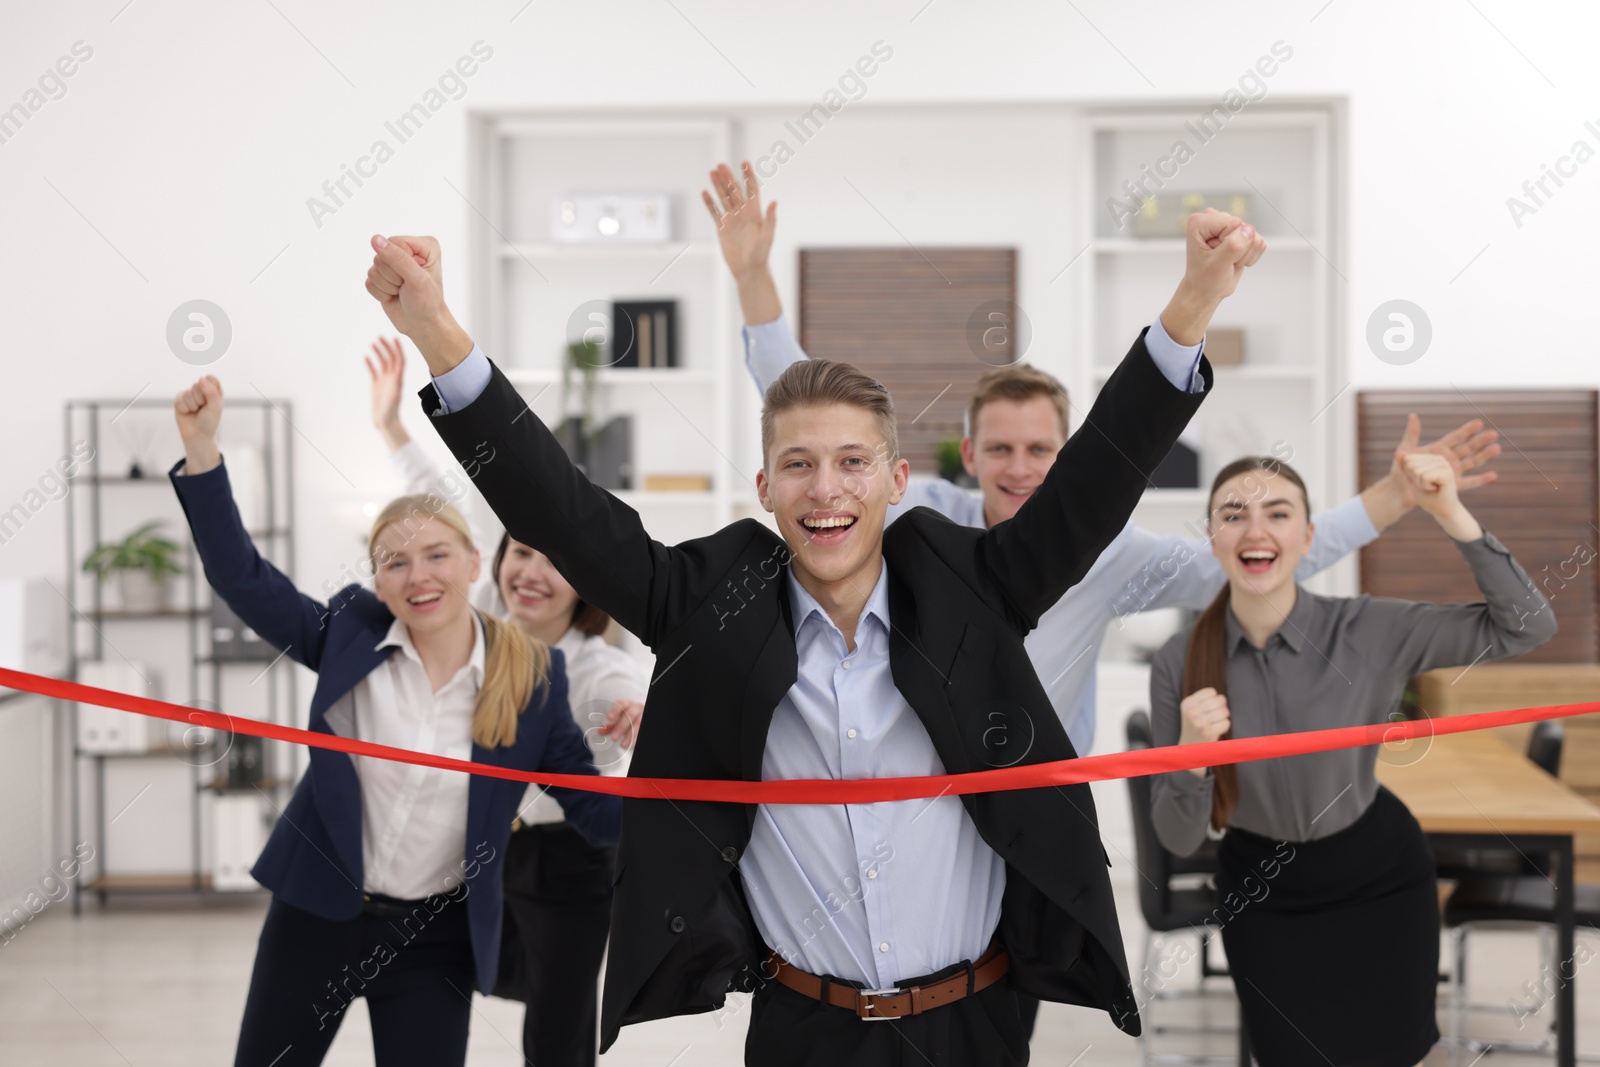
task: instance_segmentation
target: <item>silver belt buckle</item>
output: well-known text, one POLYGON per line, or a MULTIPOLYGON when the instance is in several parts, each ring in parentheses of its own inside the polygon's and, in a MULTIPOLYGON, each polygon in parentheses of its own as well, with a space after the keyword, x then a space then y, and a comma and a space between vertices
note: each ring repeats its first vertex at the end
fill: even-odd
MULTIPOLYGON (((896 987, 885 989, 861 989, 857 990, 858 995, 867 998, 897 996, 909 991, 896 987)), ((864 1021, 895 1021, 902 1016, 896 1016, 873 1014, 864 1014, 861 1010, 857 1010, 858 1017, 864 1021)))

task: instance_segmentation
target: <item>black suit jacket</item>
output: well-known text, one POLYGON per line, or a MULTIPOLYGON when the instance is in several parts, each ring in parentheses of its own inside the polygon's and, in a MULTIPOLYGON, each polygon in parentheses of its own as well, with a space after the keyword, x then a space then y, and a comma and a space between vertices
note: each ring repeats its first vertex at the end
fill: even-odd
MULTIPOLYGON (((432 385, 421 391, 424 410, 513 537, 545 553, 585 600, 610 614, 654 651, 658 662, 631 768, 633 776, 759 781, 768 727, 775 707, 797 678, 797 649, 785 582, 790 554, 780 536, 756 520, 741 520, 711 535, 668 547, 650 538, 635 511, 588 481, 497 368, 485 393, 461 411, 441 415, 432 385)), ((914 509, 886 528, 883 550, 888 576, 891 672, 897 687, 924 725, 950 774, 1075 757, 1024 648, 1023 638, 1125 525, 1145 486, 1204 396, 1176 390, 1154 364, 1140 336, 1043 482, 1014 518, 985 531, 956 524, 928 508, 914 509)), ((755 805, 629 799, 624 810, 602 1018, 602 1052, 625 1024, 719 1008, 730 989, 750 990, 764 981, 763 950, 736 868, 751 835, 755 805)), ((1043 999, 1105 1008, 1121 1029, 1137 1035, 1139 1024, 1090 790, 1080 785, 962 797, 981 836, 1008 865, 999 933, 1012 957, 1012 986, 1043 999)), ((1202 376, 1209 391, 1211 367, 1202 359, 1202 376)))

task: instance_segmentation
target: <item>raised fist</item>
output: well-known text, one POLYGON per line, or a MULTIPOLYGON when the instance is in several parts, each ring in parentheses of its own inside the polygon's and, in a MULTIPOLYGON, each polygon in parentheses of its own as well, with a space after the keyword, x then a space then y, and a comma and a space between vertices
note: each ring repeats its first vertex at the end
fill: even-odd
POLYGON ((1419 451, 1405 452, 1397 451, 1397 458, 1410 485, 1418 505, 1426 512, 1437 517, 1452 514, 1460 507, 1455 470, 1449 460, 1437 454, 1419 451))
POLYGON ((1233 293, 1245 268, 1257 262, 1266 249, 1266 241, 1253 226, 1230 214, 1208 208, 1202 212, 1190 215, 1186 221, 1186 264, 1185 283, 1198 299, 1215 304, 1233 293))
POLYGON ((219 381, 215 376, 208 375, 201 378, 191 387, 177 394, 174 400, 175 417, 180 435, 186 446, 192 443, 211 442, 215 440, 224 404, 223 391, 219 381))
POLYGON ((445 311, 440 264, 440 246, 435 238, 399 236, 391 238, 376 235, 371 239, 375 255, 366 280, 366 289, 378 301, 396 329, 412 339, 435 329, 445 311))

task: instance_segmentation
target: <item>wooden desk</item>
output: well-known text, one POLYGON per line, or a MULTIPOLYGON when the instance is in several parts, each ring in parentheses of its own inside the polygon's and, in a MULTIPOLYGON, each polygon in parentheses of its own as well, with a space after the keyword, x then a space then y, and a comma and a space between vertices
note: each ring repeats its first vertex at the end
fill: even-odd
MULTIPOLYGON (((1504 847, 1507 842, 1525 853, 1549 853, 1557 885, 1557 960, 1572 960, 1575 950, 1573 835, 1600 832, 1600 807, 1574 792, 1500 740, 1483 732, 1433 737, 1403 752, 1396 749, 1379 757, 1378 779, 1405 803, 1429 836, 1450 836, 1454 842, 1469 847, 1504 847)), ((1557 1064, 1561 1067, 1575 1066, 1575 978, 1556 991, 1557 1064)))

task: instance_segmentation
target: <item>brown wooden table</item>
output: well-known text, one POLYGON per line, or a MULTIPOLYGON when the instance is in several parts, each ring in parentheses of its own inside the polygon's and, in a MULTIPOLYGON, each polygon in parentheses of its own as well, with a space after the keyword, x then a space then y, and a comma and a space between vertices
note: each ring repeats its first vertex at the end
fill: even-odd
MULTIPOLYGON (((1464 847, 1504 848, 1507 843, 1526 854, 1549 854, 1556 881, 1557 959, 1571 960, 1575 952, 1574 881, 1574 834, 1600 833, 1600 808, 1551 776, 1496 737, 1477 732, 1434 737, 1413 743, 1407 750, 1387 749, 1378 761, 1378 779, 1407 805, 1426 833, 1464 847)), ((1556 991, 1557 1065, 1575 1067, 1575 976, 1556 991)))

